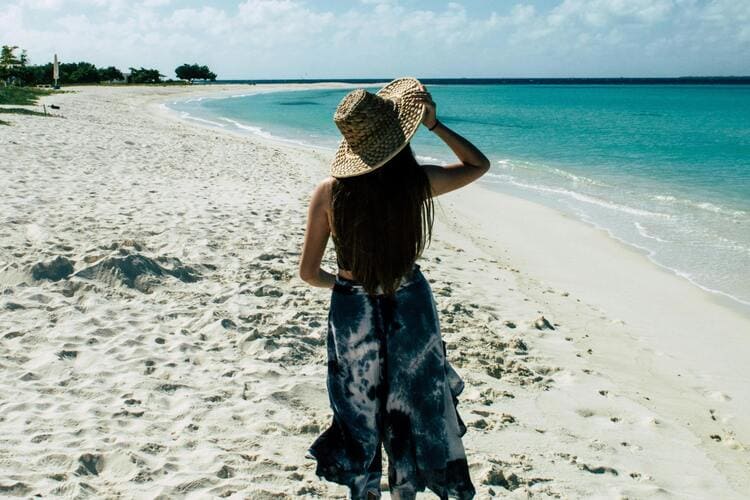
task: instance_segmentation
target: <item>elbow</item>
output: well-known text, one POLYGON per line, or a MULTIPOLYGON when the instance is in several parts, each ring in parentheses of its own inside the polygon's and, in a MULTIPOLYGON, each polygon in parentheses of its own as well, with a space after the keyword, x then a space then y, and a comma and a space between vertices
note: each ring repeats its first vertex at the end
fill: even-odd
POLYGON ((491 166, 491 162, 490 161, 486 156, 482 155, 482 160, 480 163, 479 168, 483 170, 483 173, 485 173, 489 170, 491 166))
POLYGON ((312 284, 312 280, 313 282, 315 276, 317 276, 318 272, 313 272, 309 270, 300 268, 299 272, 299 276, 301 280, 309 284, 312 284))
POLYGON ((491 164, 490 160, 483 155, 475 162, 470 165, 481 171, 482 175, 490 170, 491 164))

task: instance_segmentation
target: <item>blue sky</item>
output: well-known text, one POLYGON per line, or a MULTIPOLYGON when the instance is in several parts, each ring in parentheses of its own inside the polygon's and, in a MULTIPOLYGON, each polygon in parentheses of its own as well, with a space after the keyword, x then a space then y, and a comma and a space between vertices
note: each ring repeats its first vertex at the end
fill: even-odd
POLYGON ((209 2, 170 0, 0 0, 0 43, 26 47, 33 63, 48 62, 56 51, 63 61, 87 60, 99 65, 156 67, 172 78, 174 67, 187 61, 207 64, 222 78, 281 78, 390 77, 409 74, 419 77, 587 77, 716 75, 750 75, 750 0, 461 0, 451 1, 402 0, 225 0, 209 2))

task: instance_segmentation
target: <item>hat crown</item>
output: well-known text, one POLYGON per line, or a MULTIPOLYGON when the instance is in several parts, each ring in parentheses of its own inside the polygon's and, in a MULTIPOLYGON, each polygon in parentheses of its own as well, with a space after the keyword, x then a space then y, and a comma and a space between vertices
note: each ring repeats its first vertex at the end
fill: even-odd
POLYGON ((398 111, 396 103, 392 101, 362 89, 356 89, 345 96, 339 104, 334 115, 334 122, 353 150, 357 151, 357 146, 362 144, 385 125, 397 123, 398 111))
POLYGON ((331 166, 331 176, 338 178, 351 177, 368 173, 384 165, 406 146, 417 130, 424 114, 425 108, 418 95, 425 90, 422 84, 415 78, 407 77, 391 81, 374 94, 362 89, 357 89, 350 92, 343 98, 337 107, 333 118, 343 137, 331 166))

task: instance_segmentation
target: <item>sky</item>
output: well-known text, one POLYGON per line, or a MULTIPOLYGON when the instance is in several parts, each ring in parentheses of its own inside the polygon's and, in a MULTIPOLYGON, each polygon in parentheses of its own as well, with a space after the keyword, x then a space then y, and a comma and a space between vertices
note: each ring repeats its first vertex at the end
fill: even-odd
POLYGON ((469 77, 650 77, 714 75, 750 75, 750 0, 430 0, 223 0, 208 2, 185 0, 0 0, 0 44, 19 46, 27 50, 32 64, 49 62, 55 52, 63 62, 88 61, 100 66, 157 68, 168 77, 174 77, 174 68, 183 63, 206 64, 222 79, 312 78, 469 77))

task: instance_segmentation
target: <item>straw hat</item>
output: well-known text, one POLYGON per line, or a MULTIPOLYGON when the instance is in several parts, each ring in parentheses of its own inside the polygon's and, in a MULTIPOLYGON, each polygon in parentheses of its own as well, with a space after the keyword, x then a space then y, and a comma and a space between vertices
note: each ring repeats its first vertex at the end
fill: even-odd
POLYGON ((362 89, 357 89, 347 94, 339 104, 334 115, 334 121, 344 137, 337 151, 330 170, 332 176, 339 178, 356 176, 368 173, 383 165, 405 147, 417 130, 424 114, 424 105, 418 102, 413 94, 424 91, 422 85, 416 78, 401 78, 391 82, 374 94, 362 89))

